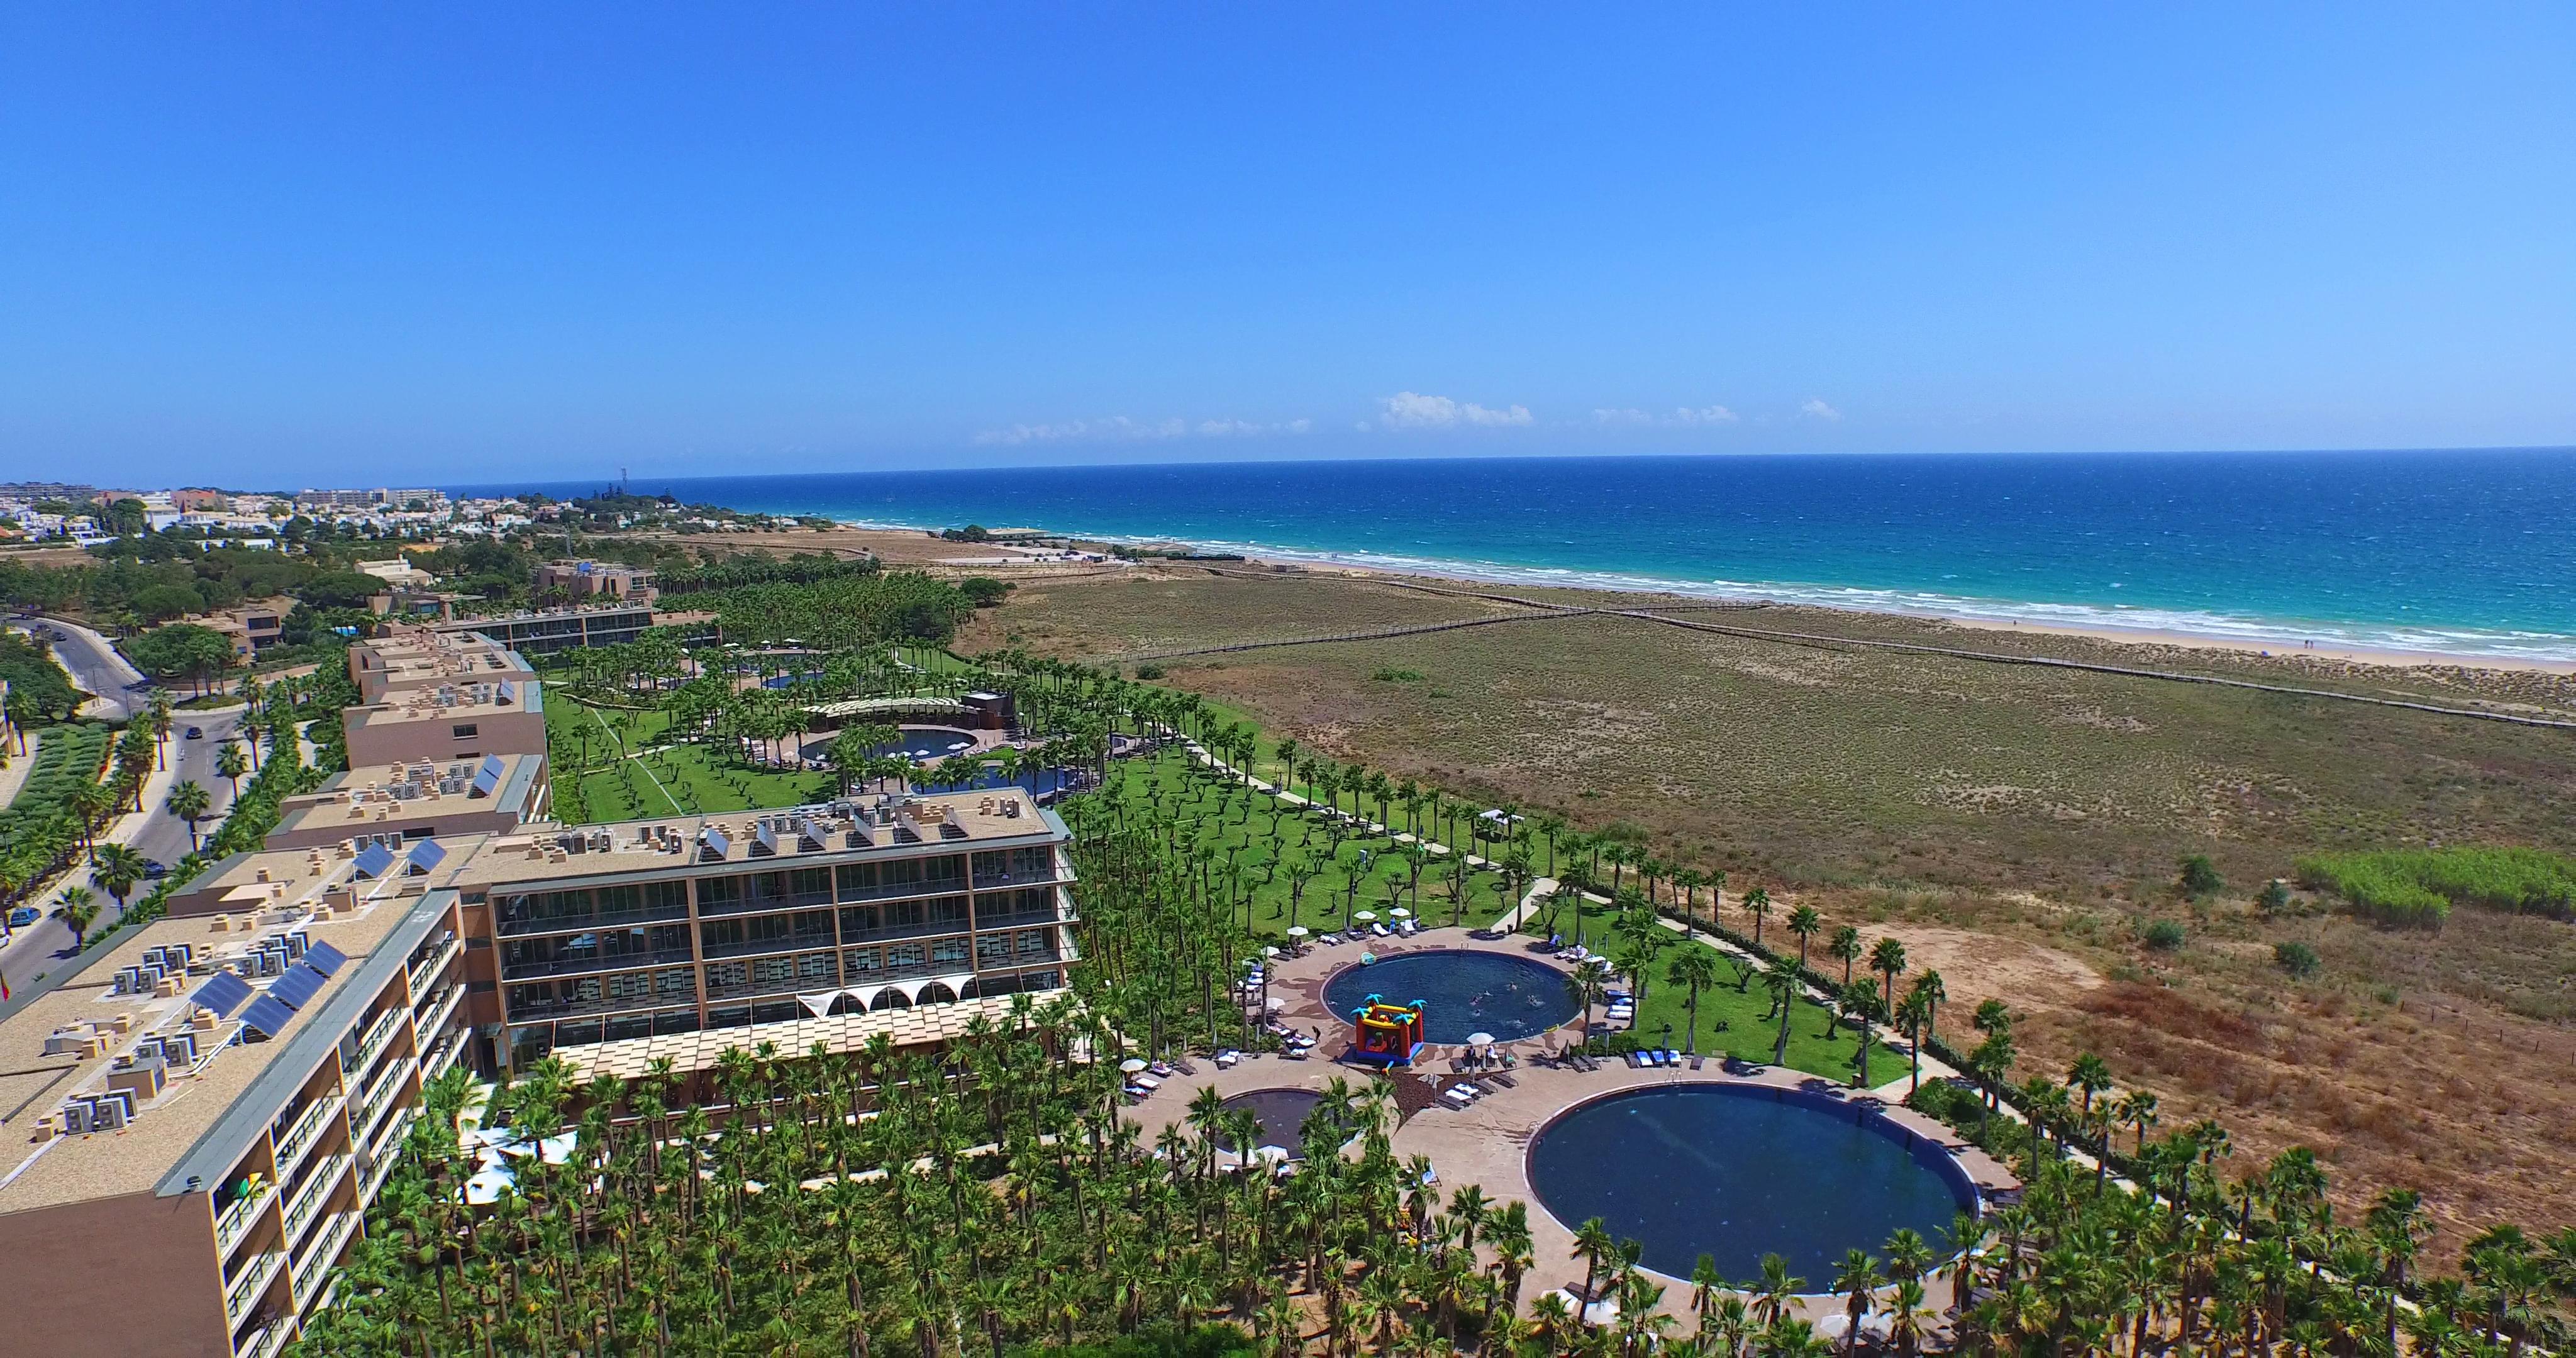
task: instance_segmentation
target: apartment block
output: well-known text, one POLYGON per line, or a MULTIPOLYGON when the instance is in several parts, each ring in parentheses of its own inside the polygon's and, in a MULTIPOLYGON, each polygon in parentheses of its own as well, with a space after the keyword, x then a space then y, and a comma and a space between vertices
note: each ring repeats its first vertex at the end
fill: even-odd
POLYGON ((614 563, 580 560, 549 562, 537 568, 533 584, 536 592, 578 599, 608 599, 646 605, 654 603, 659 595, 649 570, 614 563))
POLYGON ((546 749, 542 685, 532 681, 498 680, 400 690, 387 694, 384 701, 346 708, 342 716, 350 764, 356 766, 434 764, 477 761, 490 754, 542 755, 546 749))
POLYGON ((477 634, 527 655, 544 655, 582 647, 600 647, 632 643, 657 622, 650 604, 612 604, 603 606, 523 612, 443 624, 437 629, 448 634, 477 634))
POLYGON ((375 704, 401 692, 494 682, 533 683, 534 673, 525 660, 506 645, 469 627, 445 630, 394 622, 381 635, 354 643, 348 650, 347 665, 364 703, 375 704))
POLYGON ((479 760, 370 767, 331 775, 313 792, 284 799, 278 824, 262 841, 266 849, 329 847, 356 840, 399 848, 413 841, 469 834, 505 833, 545 816, 550 799, 545 755, 487 754, 479 760))
POLYGON ((0 1013, 0 1250, 13 1291, 5 1347, 9 1353, 261 1358, 279 1352, 332 1296, 337 1266, 365 1232, 364 1213, 390 1175, 425 1082, 456 1065, 466 1052, 458 897, 404 873, 361 882, 341 873, 257 882, 218 913, 155 922, 82 962, 60 983, 0 1013))

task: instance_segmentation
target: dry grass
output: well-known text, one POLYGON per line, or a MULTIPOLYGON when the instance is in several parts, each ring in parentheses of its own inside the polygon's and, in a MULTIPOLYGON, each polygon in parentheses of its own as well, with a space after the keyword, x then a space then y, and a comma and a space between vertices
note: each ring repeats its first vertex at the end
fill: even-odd
MULTIPOLYGON (((1872 932, 1896 932, 1942 969, 1953 997, 1999 995, 2024 1013, 2025 1074, 2055 1071, 2086 1048, 2164 1097, 2170 1119, 2215 1114, 2235 1130, 2242 1158, 2309 1143, 2335 1164, 2347 1199, 2398 1182, 2423 1187, 2454 1226, 2514 1217, 2536 1227, 2576 1224, 2575 925, 2462 911, 2440 935, 2387 934, 2308 906, 2267 919, 2243 899, 2300 853, 2323 847, 2478 841, 2576 848, 2576 734, 2209 686, 1699 633, 1597 616, 1168 662, 1171 681, 1254 713, 1269 730, 1389 771, 1567 813, 1577 824, 1638 826, 1664 858, 1728 870, 1737 889, 1759 882, 1872 932), (2211 853, 2235 889, 2204 905, 2182 901, 2170 883, 2184 853, 2211 853), (2293 986, 2270 965, 2273 942, 2307 940, 2328 963, 2321 979, 2293 986), (2158 915, 2184 921, 2191 941, 2175 955, 2143 950, 2136 931, 2158 915)), ((1245 579, 1166 569, 1114 584, 1032 582, 966 640, 1097 659, 1193 645, 1449 620, 1506 607, 1327 576, 1245 579)), ((2164 667, 2439 701, 2576 712, 2576 687, 2562 677, 2372 667, 1958 628, 1926 621, 1777 609, 1699 617, 1746 625, 2164 667)), ((1559 595, 1566 601, 1633 607, 1635 599, 1559 595)))

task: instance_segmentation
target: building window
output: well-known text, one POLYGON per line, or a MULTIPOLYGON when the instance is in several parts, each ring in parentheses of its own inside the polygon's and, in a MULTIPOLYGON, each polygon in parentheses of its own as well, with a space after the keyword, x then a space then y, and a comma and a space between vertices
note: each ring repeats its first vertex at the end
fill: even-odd
POLYGON ((456 739, 467 739, 476 737, 479 733, 479 723, 462 723, 452 725, 452 737, 456 739))
POLYGON ((968 941, 961 937, 939 940, 931 945, 930 956, 934 965, 944 967, 965 968, 968 957, 968 941))

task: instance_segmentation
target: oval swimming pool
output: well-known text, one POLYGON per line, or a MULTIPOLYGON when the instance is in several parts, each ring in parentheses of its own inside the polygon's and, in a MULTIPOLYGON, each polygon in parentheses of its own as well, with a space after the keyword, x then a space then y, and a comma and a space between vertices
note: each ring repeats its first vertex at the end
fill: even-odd
POLYGON ((1779 1253, 1807 1292, 1828 1291, 1844 1251, 1857 1247, 1883 1256, 1885 1242, 1898 1228, 1913 1228, 1938 1250, 1957 1211, 1976 1206, 1975 1185, 1941 1147, 1886 1119, 1821 1095, 1757 1085, 1685 1084, 1617 1094, 1578 1106, 1540 1129, 1527 1156, 1529 1180, 1542 1205, 1569 1228, 1597 1215, 1615 1237, 1642 1244, 1641 1264, 1672 1277, 1688 1278, 1701 1252, 1713 1255, 1720 1274, 1734 1284, 1758 1277, 1763 1254, 1779 1253))
POLYGON ((1328 1008, 1344 1021, 1374 993, 1395 1004, 1424 1001, 1425 1041, 1436 1044, 1464 1044, 1473 1033, 1484 1032, 1503 1042, 1538 1035, 1571 1021, 1580 1010, 1565 973, 1548 963, 1507 954, 1459 949, 1439 949, 1400 954, 1372 964, 1348 967, 1328 980, 1323 997, 1328 1008))

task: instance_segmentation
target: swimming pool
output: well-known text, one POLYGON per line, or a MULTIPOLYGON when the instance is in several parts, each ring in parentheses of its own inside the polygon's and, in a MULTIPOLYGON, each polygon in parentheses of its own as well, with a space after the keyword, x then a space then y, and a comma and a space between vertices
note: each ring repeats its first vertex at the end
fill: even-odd
MULTIPOLYGON (((1254 1113, 1260 1124, 1260 1130, 1254 1141, 1254 1146, 1276 1146, 1288 1152, 1292 1158, 1302 1158, 1303 1130, 1305 1121, 1324 1100, 1319 1092, 1301 1089, 1266 1089, 1246 1092, 1224 1100, 1222 1107, 1227 1111, 1248 1110, 1254 1113)), ((1228 1140, 1228 1149, 1238 1149, 1228 1140)))
POLYGON ((1570 1227, 1597 1215, 1615 1238, 1640 1241, 1645 1267, 1687 1279, 1701 1253, 1713 1254, 1720 1275, 1737 1284, 1758 1276, 1764 1253, 1779 1253, 1808 1292, 1828 1291, 1844 1251, 1857 1247, 1879 1255, 1892 1232, 1910 1226, 1939 1249, 1956 1212, 1977 1205, 1975 1184, 1941 1147, 1889 1120, 1821 1094, 1759 1085, 1696 1083, 1619 1093, 1576 1107, 1539 1130, 1527 1155, 1528 1180, 1544 1208, 1570 1227))
POLYGON ((1436 1044, 1462 1044, 1479 1031, 1505 1042, 1537 1035, 1568 1023, 1580 1010, 1565 973, 1547 962, 1500 953, 1455 949, 1438 949, 1400 954, 1369 965, 1354 965, 1334 975, 1326 984, 1323 1001, 1336 1016, 1345 1020, 1374 993, 1395 1004, 1424 1001, 1425 1041, 1436 1044))
POLYGON ((900 754, 917 762, 935 760, 974 749, 977 743, 974 734, 960 729, 937 727, 907 727, 901 729, 900 740, 871 748, 869 753, 873 756, 900 754))

